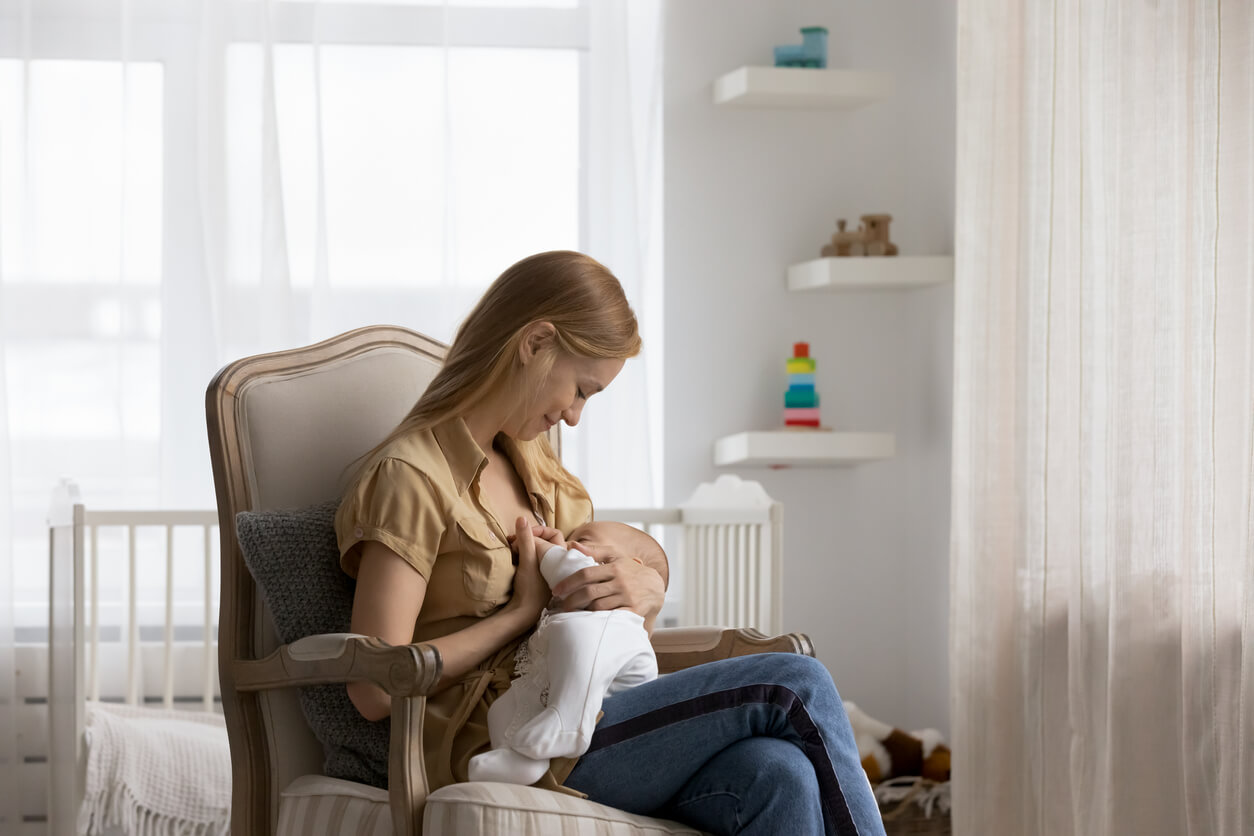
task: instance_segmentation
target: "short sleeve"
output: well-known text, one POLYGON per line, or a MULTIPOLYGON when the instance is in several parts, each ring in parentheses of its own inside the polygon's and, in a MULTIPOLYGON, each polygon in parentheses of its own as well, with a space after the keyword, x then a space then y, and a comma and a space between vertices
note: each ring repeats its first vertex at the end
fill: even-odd
POLYGON ((362 542, 373 540, 382 543, 411 565, 425 580, 430 578, 440 543, 447 526, 447 514, 441 496, 424 473, 406 462, 393 458, 384 458, 370 467, 357 481, 344 498, 337 513, 335 522, 341 568, 355 579, 359 570, 362 542))

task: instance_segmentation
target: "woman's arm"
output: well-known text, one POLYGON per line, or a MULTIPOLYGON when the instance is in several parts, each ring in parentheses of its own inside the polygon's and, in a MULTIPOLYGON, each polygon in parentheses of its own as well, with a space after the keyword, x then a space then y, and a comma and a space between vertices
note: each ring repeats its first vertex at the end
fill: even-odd
MULTIPOLYGON (((511 599, 502 609, 457 632, 429 641, 441 652, 442 672, 436 690, 441 690, 456 682, 511 640, 535 624, 550 592, 540 575, 530 528, 520 517, 517 523, 519 560, 511 599)), ((350 629, 355 633, 378 637, 394 646, 411 643, 415 623, 425 598, 427 581, 391 549, 375 540, 363 543, 350 629)), ((382 689, 370 682, 358 681, 347 684, 348 696, 362 716, 373 721, 390 716, 391 698, 382 689)))

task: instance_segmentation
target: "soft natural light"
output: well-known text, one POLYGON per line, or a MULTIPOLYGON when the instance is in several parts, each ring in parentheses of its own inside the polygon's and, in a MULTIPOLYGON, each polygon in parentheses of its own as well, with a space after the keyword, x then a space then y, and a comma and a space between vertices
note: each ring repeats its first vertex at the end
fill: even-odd
MULTIPOLYGON (((434 360, 437 343, 450 343, 488 285, 517 260, 549 249, 584 250, 616 271, 637 310, 646 310, 642 217, 660 218, 660 198, 635 155, 656 124, 632 125, 639 100, 661 104, 655 73, 661 12, 651 0, 191 0, 0 0, 0 832, 61 830, 67 816, 112 831, 118 821, 165 821, 161 813, 128 814, 131 800, 167 796, 169 770, 150 769, 161 789, 87 802, 69 743, 86 752, 76 720, 93 728, 89 748, 102 751, 93 700, 213 711, 218 657, 212 646, 224 580, 239 579, 230 529, 218 532, 218 490, 226 491, 213 398, 251 385, 238 372, 283 365, 272 353, 303 349, 346 387, 334 399, 306 398, 273 431, 300 434, 298 499, 278 498, 267 475, 246 488, 253 509, 330 500, 352 471, 341 462, 384 435, 421 387, 394 327, 421 334, 417 349, 434 360), (310 480, 305 468, 339 474, 337 484, 310 480), (358 363, 364 343, 378 363, 358 363), (98 623, 101 647, 86 639, 98 623)), ((622 401, 604 404, 613 421, 589 422, 568 462, 604 505, 649 506, 650 485, 633 474, 653 461, 647 398, 624 382, 622 401)), ((282 371, 261 397, 240 398, 242 423, 258 429, 277 392, 313 394, 301 372, 282 371)), ((222 821, 232 767, 222 738, 220 770, 198 755, 196 787, 221 796, 205 809, 222 821)), ((252 464, 275 458, 274 435, 256 432, 240 451, 252 464)))
MULTIPOLYGON (((581 0, 337 0, 347 5, 391 5, 414 6, 434 6, 496 8, 577 8, 581 0)), ((307 3, 317 2, 321 0, 282 0, 282 2, 307 3)))
POLYGON ((47 60, 30 62, 27 73, 19 61, 0 59, 0 218, 0 276, 7 282, 27 281, 37 276, 40 282, 158 284, 161 275, 162 235, 162 68, 158 64, 132 63, 124 69, 117 62, 47 60))
MULTIPOLYGON (((273 84, 268 86, 262 46, 234 42, 225 48, 222 146, 181 147, 209 178, 222 165, 224 279, 241 293, 220 297, 233 319, 258 316, 257 332, 288 345, 377 321, 398 321, 447 341, 483 287, 517 258, 540 249, 578 248, 581 162, 580 60, 574 49, 279 44, 273 48, 273 84), (306 307, 317 283, 324 316, 304 335, 269 328, 255 288, 263 282, 292 288, 277 304, 306 307)), ((204 446, 203 427, 187 418, 166 367, 184 343, 181 334, 167 334, 170 304, 181 305, 188 271, 203 266, 181 251, 168 259, 169 225, 199 224, 196 212, 213 210, 212 203, 169 202, 167 146, 183 135, 166 112, 167 65, 148 61, 5 60, 0 63, 0 276, 5 286, 5 372, 8 390, 30 395, 9 401, 14 520, 13 588, 21 590, 18 623, 32 629, 42 623, 47 585, 45 512, 51 487, 61 475, 73 477, 94 507, 159 505, 169 491, 209 481, 208 463, 195 455, 192 469, 169 470, 186 449, 204 446), (14 316, 12 311, 46 310, 48 317, 14 316)), ((218 349, 230 357, 259 350, 228 335, 218 349)))
POLYGON ((578 191, 580 164, 578 80, 577 57, 571 50, 466 49, 450 51, 450 81, 454 92, 452 112, 452 168, 455 178, 452 211, 455 284, 465 287, 482 285, 519 257, 543 249, 577 249, 579 244, 578 191))
MULTIPOLYGON (((0 60, 0 276, 9 310, 39 310, 45 315, 17 317, 3 311, 7 389, 26 396, 9 400, 8 420, 13 478, 14 588, 45 591, 48 567, 34 556, 47 553, 44 511, 57 476, 70 474, 101 497, 137 496, 150 503, 159 497, 161 282, 165 218, 163 213, 164 75, 159 63, 54 60, 0 60)), ((18 611, 20 625, 37 616, 38 609, 18 611)))
POLYGON ((275 122, 266 126, 262 53, 259 47, 238 44, 228 51, 228 191, 231 281, 242 284, 256 283, 268 232, 263 213, 266 189, 276 187, 261 176, 268 132, 275 131, 282 181, 286 255, 293 287, 311 287, 318 269, 320 210, 325 210, 326 275, 331 287, 416 289, 449 285, 480 289, 516 258, 538 249, 578 247, 579 117, 577 56, 573 50, 507 49, 449 49, 442 48, 284 45, 274 51, 275 122), (321 179, 324 205, 318 204, 321 179))

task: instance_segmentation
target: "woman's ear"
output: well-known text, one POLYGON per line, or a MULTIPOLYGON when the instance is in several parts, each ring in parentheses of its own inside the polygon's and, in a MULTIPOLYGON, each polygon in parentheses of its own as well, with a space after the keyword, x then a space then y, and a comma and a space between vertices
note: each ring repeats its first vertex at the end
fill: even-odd
POLYGON ((523 337, 519 345, 519 359, 524 366, 536 357, 545 353, 555 345, 556 330, 552 323, 544 321, 530 323, 524 330, 523 337))

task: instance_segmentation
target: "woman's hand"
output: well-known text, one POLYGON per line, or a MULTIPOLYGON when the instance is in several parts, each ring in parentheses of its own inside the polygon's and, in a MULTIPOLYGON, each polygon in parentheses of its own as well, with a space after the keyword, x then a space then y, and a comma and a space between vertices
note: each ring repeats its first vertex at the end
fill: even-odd
POLYGON ((553 594, 560 599, 560 607, 563 611, 588 610, 629 609, 644 617, 646 629, 651 632, 655 619, 665 600, 665 588, 661 576, 654 570, 633 559, 609 556, 606 562, 576 572, 558 584, 553 590, 553 594))
POLYGON ((516 532, 512 540, 517 547, 518 561, 514 579, 513 594, 505 608, 527 615, 529 622, 534 622, 538 619, 543 608, 550 601, 550 591, 539 570, 539 558, 537 552, 536 540, 532 527, 521 515, 516 521, 516 532))

